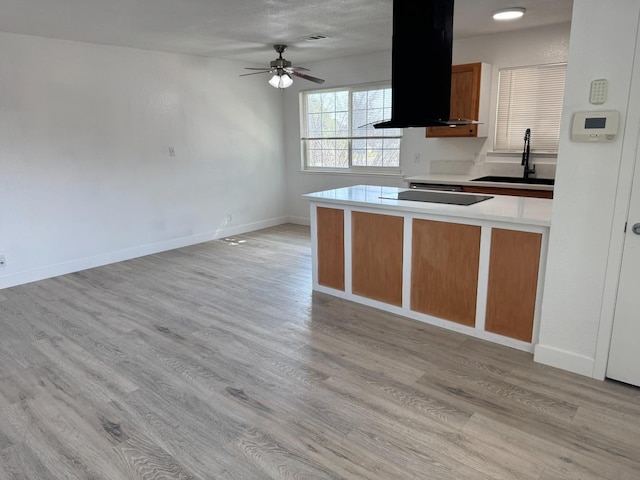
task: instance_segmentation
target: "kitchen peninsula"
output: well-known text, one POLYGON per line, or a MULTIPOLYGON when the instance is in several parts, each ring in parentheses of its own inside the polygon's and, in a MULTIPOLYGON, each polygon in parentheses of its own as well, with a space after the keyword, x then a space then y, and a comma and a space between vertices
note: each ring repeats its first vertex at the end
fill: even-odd
POLYGON ((493 195, 469 199, 473 194, 458 192, 437 193, 455 201, 462 196, 477 203, 462 205, 396 199, 399 193, 406 192, 406 188, 360 185, 306 194, 310 201, 313 284, 314 290, 337 296, 428 323, 527 351, 532 351, 537 340, 542 289, 550 223, 552 199, 493 195))

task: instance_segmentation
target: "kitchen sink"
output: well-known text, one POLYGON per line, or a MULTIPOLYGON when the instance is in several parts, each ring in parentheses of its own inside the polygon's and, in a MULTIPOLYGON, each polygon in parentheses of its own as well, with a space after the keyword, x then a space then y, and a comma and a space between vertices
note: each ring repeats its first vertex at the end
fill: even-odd
POLYGON ((545 185, 554 185, 554 179, 538 178, 511 177, 507 176, 484 176, 470 180, 473 181, 479 181, 490 182, 509 183, 530 184, 545 185))

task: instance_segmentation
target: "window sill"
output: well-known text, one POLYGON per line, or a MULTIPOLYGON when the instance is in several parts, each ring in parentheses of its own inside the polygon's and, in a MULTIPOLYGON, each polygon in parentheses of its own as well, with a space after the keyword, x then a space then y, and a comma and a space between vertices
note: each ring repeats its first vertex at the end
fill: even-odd
POLYGON ((401 178, 404 176, 400 170, 394 171, 386 171, 382 172, 367 170, 342 170, 320 169, 301 169, 298 173, 307 174, 338 175, 341 176, 367 176, 390 177, 396 177, 401 178))

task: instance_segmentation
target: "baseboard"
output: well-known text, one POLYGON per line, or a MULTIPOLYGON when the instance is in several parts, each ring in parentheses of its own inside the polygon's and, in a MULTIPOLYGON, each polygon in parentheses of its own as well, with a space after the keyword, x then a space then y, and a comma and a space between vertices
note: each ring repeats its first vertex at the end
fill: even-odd
POLYGON ((270 219, 236 226, 220 228, 214 231, 206 232, 191 236, 177 238, 165 241, 137 246, 121 250, 84 258, 76 259, 66 262, 26 271, 19 272, 4 276, 0 276, 0 290, 7 288, 37 281, 131 259, 188 246, 271 227, 289 222, 288 217, 277 217, 270 219))
POLYGON ((538 344, 535 348, 534 355, 534 361, 582 375, 589 377, 593 377, 594 365, 594 358, 583 356, 576 353, 538 344))
POLYGON ((289 216, 288 218, 288 222, 294 224, 301 225, 310 226, 310 219, 307 217, 289 216))

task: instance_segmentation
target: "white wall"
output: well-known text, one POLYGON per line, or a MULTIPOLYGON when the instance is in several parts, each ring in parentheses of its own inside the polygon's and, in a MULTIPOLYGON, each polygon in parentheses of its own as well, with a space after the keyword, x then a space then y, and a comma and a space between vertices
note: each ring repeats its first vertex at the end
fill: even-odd
POLYGON ((250 230, 284 221, 285 180, 280 93, 254 77, 237 78, 245 65, 202 58, 1 33, 0 46, 0 255, 6 255, 6 266, 0 270, 0 288, 222 236, 226 233, 250 230), (169 158, 168 146, 175 146, 176 158, 169 158), (226 224, 226 213, 233 215, 231 224, 226 224))
MULTIPOLYGON (((300 223, 307 223, 309 216, 308 201, 300 196, 304 193, 358 184, 373 184, 389 186, 407 186, 401 177, 430 173, 430 162, 435 161, 466 162, 469 167, 475 161, 474 169, 479 172, 502 167, 503 159, 493 159, 497 162, 482 164, 483 154, 493 148, 493 138, 463 138, 451 139, 425 138, 425 128, 405 129, 401 147, 401 176, 326 174, 301 171, 299 111, 299 90, 319 88, 314 84, 297 79, 284 93, 285 123, 285 153, 287 165, 288 201, 289 216, 300 223), (420 155, 420 163, 414 163, 415 154, 420 155)), ((547 27, 472 38, 455 40, 453 50, 454 64, 484 62, 493 66, 489 132, 493 130, 497 89, 498 69, 502 67, 562 62, 567 60, 570 24, 560 24, 547 27)), ((391 51, 364 56, 341 58, 305 66, 312 68, 312 74, 327 79, 322 88, 390 80, 391 72, 391 51)), ((416 64, 422 63, 428 66, 429 59, 416 55, 416 64)), ((414 70, 414 74, 420 74, 419 68, 409 65, 409 70, 414 70)), ((517 162, 515 169, 520 173, 519 158, 514 157, 517 162)))
POLYGON ((565 95, 552 222, 543 302, 540 341, 535 352, 535 360, 586 375, 603 378, 606 361, 621 251, 622 235, 630 188, 629 178, 638 136, 638 125, 626 125, 635 49, 640 47, 637 37, 640 12, 640 3, 636 0, 620 0, 613 9, 610 3, 597 0, 575 0, 570 45, 567 84, 565 95), (622 123, 618 140, 612 143, 589 144, 571 142, 569 136, 572 116, 575 111, 604 109, 620 111, 622 123), (609 80, 608 99, 604 105, 595 106, 588 103, 590 81, 605 77, 609 80))

